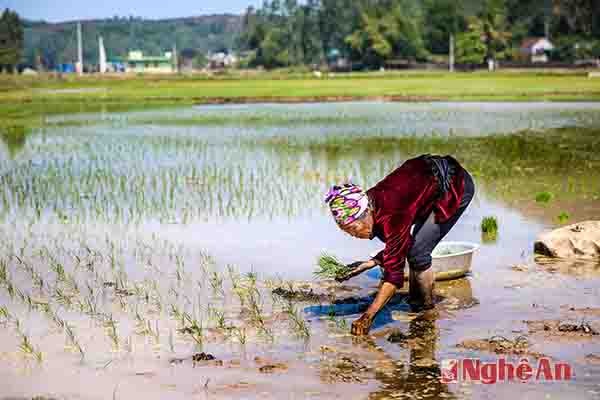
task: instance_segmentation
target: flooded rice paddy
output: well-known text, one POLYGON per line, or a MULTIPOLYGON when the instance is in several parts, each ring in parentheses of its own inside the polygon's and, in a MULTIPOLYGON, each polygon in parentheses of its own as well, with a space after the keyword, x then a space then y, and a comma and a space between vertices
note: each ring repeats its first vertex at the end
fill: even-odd
MULTIPOLYGON (((531 328, 538 321, 572 321, 600 331, 600 265, 536 262, 532 253, 534 239, 540 232, 566 222, 597 218, 600 211, 600 109, 598 103, 374 103, 226 105, 118 113, 78 114, 47 118, 44 127, 0 138, 0 397, 103 398, 324 398, 531 398, 599 398, 600 386, 600 335, 545 335, 531 328), (380 280, 374 270, 343 285, 313 280, 315 261, 324 249, 348 262, 365 258, 384 244, 350 238, 337 229, 321 200, 329 185, 349 179, 368 188, 408 158, 425 152, 455 155, 476 177, 477 197, 447 239, 481 243, 470 277, 437 285, 438 312, 431 315, 410 315, 403 292, 378 316, 370 338, 351 338, 349 325, 367 305, 380 280), (511 342, 525 336, 530 361, 540 354, 571 363, 575 376, 568 382, 440 383, 440 365, 445 359, 474 357, 493 362, 503 355, 484 347, 464 344, 501 336, 511 342), (482 236, 479 223, 486 216, 495 216, 500 227, 497 237, 482 236)), ((523 352, 504 355, 518 361, 523 352)))

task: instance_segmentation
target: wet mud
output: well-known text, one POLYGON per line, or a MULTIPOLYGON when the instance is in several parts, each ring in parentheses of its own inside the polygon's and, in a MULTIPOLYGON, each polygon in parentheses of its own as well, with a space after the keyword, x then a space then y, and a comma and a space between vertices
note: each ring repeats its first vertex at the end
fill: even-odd
POLYGON ((524 336, 519 336, 513 339, 511 339, 501 336, 494 336, 494 337, 483 339, 469 339, 457 344, 457 347, 470 350, 483 351, 499 354, 507 355, 526 356, 531 356, 539 358, 546 356, 539 352, 532 350, 530 340, 524 336))
POLYGON ((583 320, 541 320, 539 321, 524 321, 531 333, 549 340, 580 340, 591 339, 600 335, 599 328, 596 323, 590 322, 583 320))

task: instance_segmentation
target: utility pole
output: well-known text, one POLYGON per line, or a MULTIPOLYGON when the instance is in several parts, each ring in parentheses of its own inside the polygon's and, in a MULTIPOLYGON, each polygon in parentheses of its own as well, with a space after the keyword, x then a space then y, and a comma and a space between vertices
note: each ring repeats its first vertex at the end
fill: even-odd
POLYGON ((82 31, 81 22, 78 22, 77 27, 77 32, 78 50, 78 54, 77 71, 80 76, 83 75, 83 58, 82 37, 82 31))
POLYGON ((175 72, 175 73, 179 73, 179 65, 178 60, 177 49, 176 44, 174 44, 172 50, 172 58, 173 68, 175 72))
POLYGON ((449 70, 450 72, 454 72, 454 65, 455 61, 454 50, 454 34, 452 33, 450 34, 449 43, 449 70))

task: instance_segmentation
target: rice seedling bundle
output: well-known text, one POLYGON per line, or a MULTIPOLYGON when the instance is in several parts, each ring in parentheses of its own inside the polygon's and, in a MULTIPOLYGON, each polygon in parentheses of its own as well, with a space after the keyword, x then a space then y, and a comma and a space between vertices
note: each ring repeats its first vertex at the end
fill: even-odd
POLYGON ((317 263, 318 267, 314 272, 315 276, 322 279, 332 279, 343 276, 344 274, 348 272, 348 267, 340 261, 334 256, 324 252, 318 259, 317 263))

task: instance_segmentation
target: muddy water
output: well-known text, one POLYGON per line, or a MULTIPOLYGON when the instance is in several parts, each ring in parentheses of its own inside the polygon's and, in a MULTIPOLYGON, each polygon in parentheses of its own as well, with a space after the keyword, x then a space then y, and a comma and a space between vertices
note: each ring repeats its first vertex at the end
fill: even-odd
MULTIPOLYGON (((366 257, 384 245, 375 241, 360 241, 344 235, 333 225, 321 200, 329 184, 349 178, 369 187, 409 156, 400 150, 383 154, 364 148, 342 153, 314 150, 291 151, 284 144, 295 137, 351 137, 374 135, 486 135, 569 126, 600 127, 600 107, 593 103, 476 104, 443 103, 429 104, 351 103, 341 104, 210 106, 154 112, 65 116, 48 120, 49 126, 31 133, 17 149, 6 150, 0 163, 3 185, 0 191, 1 255, 17 293, 11 296, 6 284, 0 289, 0 303, 9 313, 0 332, 0 396, 46 395, 63 398, 263 398, 481 398, 517 396, 531 398, 597 398, 599 390, 600 367, 583 359, 589 354, 600 354, 600 343, 596 338, 560 341, 531 336, 533 350, 573 364, 575 379, 556 383, 440 384, 438 363, 450 358, 473 357, 494 361, 498 355, 457 348, 463 340, 528 335, 526 320, 585 318, 568 308, 600 307, 600 270, 596 266, 551 268, 533 263, 532 242, 538 234, 556 223, 548 208, 531 212, 531 204, 516 204, 478 184, 477 197, 447 239, 482 242, 479 225, 483 216, 496 216, 501 227, 496 241, 482 243, 469 278, 439 285, 440 315, 428 318, 409 316, 401 297, 378 317, 372 339, 354 340, 347 335, 349 325, 368 301, 339 301, 364 296, 376 289, 378 274, 375 270, 334 291, 335 298, 286 305, 269 295, 271 287, 311 279, 316 257, 325 249, 348 262, 366 257), (240 298, 226 266, 240 274, 240 285, 247 289, 256 274, 262 319, 252 314, 250 289, 240 298), (200 322, 204 329, 202 345, 183 329, 191 326, 172 307, 200 322), (70 323, 85 354, 83 360, 52 314, 70 323), (223 364, 193 364, 189 357, 200 350, 214 354, 223 364), (22 349, 24 333, 44 355, 41 364, 22 349), (391 328, 414 340, 393 343, 387 340, 391 328), (281 142, 282 146, 261 146, 264 136, 281 142), (301 321, 305 321, 311 335, 305 336, 301 321), (66 278, 57 272, 59 263, 66 271, 66 278), (118 295, 112 286, 132 293, 118 295), (87 297, 97 305, 93 313, 87 297), (38 303, 50 305, 51 313, 38 303)), ((581 217, 594 217, 598 207, 591 206, 581 217)), ((597 316, 584 316, 596 324, 597 316)))

